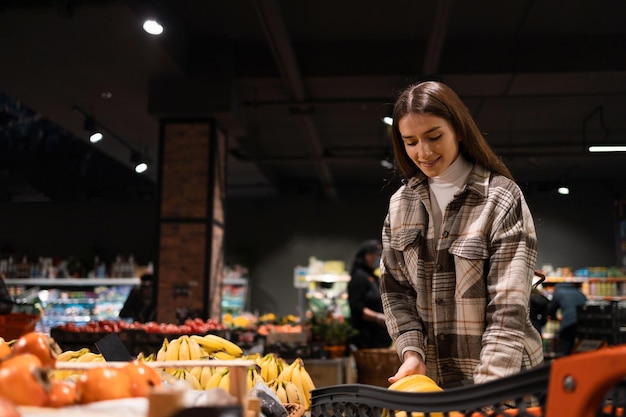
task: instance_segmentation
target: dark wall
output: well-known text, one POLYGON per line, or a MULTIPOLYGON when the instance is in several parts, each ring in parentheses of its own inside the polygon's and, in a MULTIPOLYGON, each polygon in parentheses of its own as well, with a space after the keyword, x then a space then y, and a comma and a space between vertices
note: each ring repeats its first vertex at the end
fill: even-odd
MULTIPOLYGON (((297 265, 307 266, 311 255, 323 260, 343 260, 348 268, 358 245, 365 239, 380 237, 382 223, 386 213, 388 196, 374 195, 360 200, 324 202, 309 199, 255 200, 228 200, 226 208, 225 258, 227 263, 239 263, 249 267, 251 280, 249 309, 260 313, 272 311, 279 315, 298 312, 300 295, 293 285, 293 270, 297 265)), ((94 249, 102 256, 131 253, 143 264, 155 260, 157 239, 156 210, 153 204, 85 204, 9 203, 0 205, 0 245, 9 245, 32 256, 61 256, 91 254, 94 249)), ((616 253, 615 201, 626 194, 625 190, 616 189, 614 184, 589 184, 573 185, 571 195, 564 197, 555 193, 527 191, 527 199, 535 220, 539 243, 538 267, 545 264, 575 268, 591 266, 610 266, 619 264, 616 253)))

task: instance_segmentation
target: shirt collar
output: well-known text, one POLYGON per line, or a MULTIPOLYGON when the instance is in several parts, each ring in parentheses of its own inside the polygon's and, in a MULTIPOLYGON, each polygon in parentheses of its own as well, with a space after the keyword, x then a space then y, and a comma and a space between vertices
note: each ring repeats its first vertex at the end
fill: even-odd
MULTIPOLYGON (((475 163, 468 177, 466 185, 467 189, 477 193, 484 197, 487 193, 491 171, 479 164, 475 163)), ((424 182, 427 182, 428 177, 423 172, 419 171, 416 175, 409 179, 407 183, 407 187, 414 189, 424 182)))

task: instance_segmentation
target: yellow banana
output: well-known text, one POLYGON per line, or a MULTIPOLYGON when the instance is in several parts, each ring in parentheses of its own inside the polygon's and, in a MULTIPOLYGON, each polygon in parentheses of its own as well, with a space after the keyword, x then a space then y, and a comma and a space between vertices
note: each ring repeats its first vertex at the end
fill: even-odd
POLYGON ((220 372, 214 372, 208 380, 204 386, 205 391, 206 390, 218 388, 220 380, 222 379, 223 374, 220 372))
POLYGON ((157 353, 157 358, 156 356, 157 361, 165 361, 166 356, 166 352, 168 348, 169 344, 168 338, 164 338, 163 342, 161 347, 157 353))
POLYGON ((297 387, 295 383, 291 382, 283 381, 283 385, 286 395, 287 403, 296 403, 300 404, 305 405, 303 401, 303 396, 297 387))
POLYGON ((230 388, 230 375, 229 370, 227 367, 225 371, 223 371, 223 375, 218 385, 218 388, 224 389, 225 391, 229 392, 230 388))
POLYGON ((243 350, 236 344, 226 339, 216 335, 212 334, 207 334, 202 338, 211 342, 219 343, 221 346, 221 350, 222 350, 230 354, 236 358, 241 358, 243 355, 243 350))
POLYGON ((301 366, 299 367, 300 375, 300 381, 302 385, 302 389, 304 393, 310 408, 311 400, 311 392, 316 388, 314 383, 310 375, 306 369, 303 361, 301 359, 301 366))
POLYGON ((184 335, 179 338, 180 340, 179 347, 178 360, 190 360, 190 353, 188 341, 189 337, 185 335, 184 335))
POLYGON ((201 374, 199 379, 202 389, 206 389, 207 385, 207 384, 213 373, 213 368, 208 366, 203 366, 202 369, 201 374))
POLYGON ((70 350, 64 351, 60 354, 57 357, 57 361, 63 361, 61 362, 69 361, 73 358, 77 358, 90 351, 89 348, 81 348, 81 349, 74 351, 75 350, 70 350))
POLYGON ((98 357, 102 358, 102 354, 97 354, 90 351, 86 353, 77 358, 77 362, 90 362, 95 361, 98 357))
POLYGON ((252 389, 256 384, 259 381, 263 381, 261 376, 259 373, 259 369, 260 369, 259 365, 254 365, 256 366, 251 366, 247 371, 247 378, 246 378, 248 390, 252 389))
POLYGON ((192 389, 196 390, 200 390, 202 389, 198 378, 190 372, 186 370, 183 369, 184 373, 184 377, 185 381, 187 381, 192 389))
POLYGON ((202 385, 201 380, 201 376, 203 368, 204 367, 197 366, 196 367, 192 367, 188 372, 195 376, 201 386, 202 385))
POLYGON ((301 400, 300 402, 305 408, 305 410, 308 410, 310 406, 310 392, 306 391, 303 384, 302 373, 302 360, 299 358, 297 358, 298 364, 294 368, 292 374, 291 383, 295 385, 295 386, 299 392, 301 400))
POLYGON ((281 403, 286 403, 288 402, 286 393, 283 381, 277 380, 273 380, 275 381, 274 388, 276 394, 281 403))
POLYGON ((196 340, 191 338, 192 337, 188 337, 187 342, 188 343, 190 359, 193 360, 197 360, 202 358, 202 357, 206 356, 204 351, 203 350, 196 340))
POLYGON ((294 368, 297 366, 297 360, 294 360, 293 362, 283 369, 280 373, 277 378, 286 381, 291 381, 292 376, 294 368))
POLYGON ((209 355, 215 352, 223 350, 223 346, 220 340, 211 339, 198 335, 190 335, 190 339, 195 340, 206 352, 209 355))
POLYGON ((168 361, 175 361, 179 359, 179 352, 180 348, 181 340, 180 338, 176 338, 169 342, 169 344, 166 351, 165 352, 165 360, 168 361))
POLYGON ((225 351, 217 351, 213 353, 209 356, 213 359, 224 360, 232 360, 237 358, 225 351))
POLYGON ((278 369, 276 360, 274 356, 275 355, 270 355, 267 360, 266 367, 267 367, 265 380, 267 381, 271 381, 277 378, 278 376, 278 369))
POLYGON ((411 392, 425 392, 442 391, 442 388, 438 386, 436 382, 427 376, 419 374, 412 374, 404 377, 390 385, 388 389, 400 391, 411 392))

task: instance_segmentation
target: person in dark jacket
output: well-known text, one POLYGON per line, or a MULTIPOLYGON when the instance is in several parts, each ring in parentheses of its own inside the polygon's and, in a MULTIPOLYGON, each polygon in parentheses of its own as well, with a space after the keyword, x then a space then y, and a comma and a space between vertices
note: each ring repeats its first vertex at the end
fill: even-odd
POLYGON ((132 319, 133 321, 144 322, 154 321, 156 318, 156 302, 154 288, 154 278, 152 274, 145 274, 141 276, 141 286, 132 289, 119 314, 119 318, 132 319))
POLYGON ((548 315, 555 320, 557 311, 561 309, 561 317, 559 331, 559 338, 561 342, 563 355, 568 355, 572 352, 576 339, 577 312, 577 308, 583 305, 587 302, 587 298, 578 287, 570 283, 559 283, 555 285, 550 303, 548 307, 548 315))
POLYGON ((391 346, 391 339, 386 328, 379 288, 379 278, 375 273, 379 266, 382 246, 378 240, 368 240, 361 245, 354 259, 350 272, 351 279, 348 285, 348 297, 351 314, 351 324, 359 332, 351 342, 358 348, 382 348, 391 346))

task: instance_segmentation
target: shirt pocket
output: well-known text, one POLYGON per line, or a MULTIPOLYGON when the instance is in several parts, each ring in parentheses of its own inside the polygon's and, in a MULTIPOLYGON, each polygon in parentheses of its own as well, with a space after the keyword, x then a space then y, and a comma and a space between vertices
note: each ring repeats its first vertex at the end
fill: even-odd
POLYGON ((414 243, 419 244, 416 240, 420 240, 423 235, 423 230, 420 228, 403 228, 392 235, 390 239, 389 246, 393 249, 399 251, 403 251, 410 245, 414 243))
POLYGON ((456 281, 456 290, 455 297, 458 299, 477 299, 475 298, 485 299, 486 295, 486 268, 488 267, 489 255, 489 249, 486 240, 480 236, 473 236, 475 237, 460 238, 453 242, 448 251, 454 258, 456 281))

